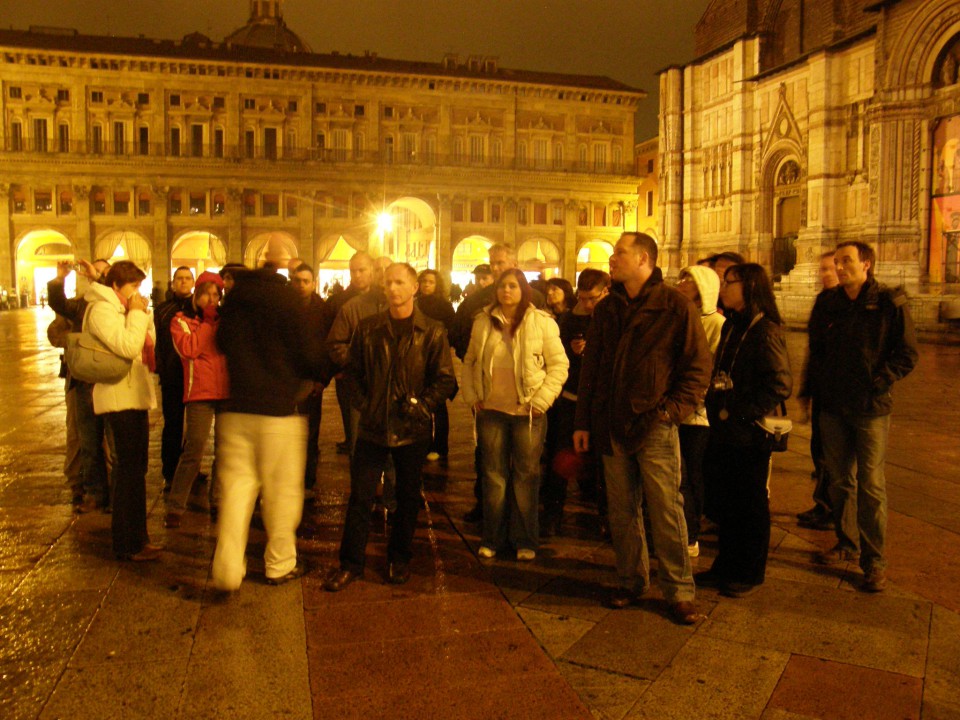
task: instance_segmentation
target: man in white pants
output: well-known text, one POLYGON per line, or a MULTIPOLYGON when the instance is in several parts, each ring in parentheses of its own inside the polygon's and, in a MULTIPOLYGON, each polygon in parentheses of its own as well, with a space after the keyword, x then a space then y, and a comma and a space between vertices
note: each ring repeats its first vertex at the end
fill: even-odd
POLYGON ((322 339, 304 333, 303 309, 291 287, 272 268, 236 273, 234 287, 222 305, 217 340, 221 351, 226 355, 232 393, 216 423, 216 460, 222 484, 217 544, 213 565, 213 585, 224 592, 238 590, 246 571, 245 553, 250 522, 257 498, 261 496, 261 513, 268 538, 264 557, 266 583, 276 585, 301 577, 306 571, 305 565, 297 560, 296 533, 302 514, 304 491, 303 483, 307 426, 305 417, 296 413, 297 395, 303 380, 329 381, 322 339))

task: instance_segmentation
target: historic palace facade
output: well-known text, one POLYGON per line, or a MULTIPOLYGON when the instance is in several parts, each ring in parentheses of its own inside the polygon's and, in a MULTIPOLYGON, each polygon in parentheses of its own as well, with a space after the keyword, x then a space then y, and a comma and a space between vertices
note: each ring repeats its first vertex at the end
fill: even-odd
POLYGON ((716 250, 733 249, 768 267, 780 280, 782 305, 790 319, 804 320, 815 293, 815 269, 819 254, 845 239, 865 240, 877 247, 879 279, 909 288, 918 323, 929 328, 956 315, 960 278, 960 2, 955 0, 713 0, 695 30, 698 59, 683 67, 672 67, 661 72, 660 197, 662 240, 674 269, 716 250))
POLYGON ((634 115, 644 93, 607 78, 512 70, 499 67, 495 57, 448 57, 438 64, 313 52, 284 24, 281 2, 253 0, 249 22, 220 43, 195 32, 179 40, 88 36, 54 28, 0 31, 0 285, 37 295, 57 260, 71 256, 132 258, 165 284, 173 267, 215 268, 230 260, 254 266, 269 260, 283 267, 297 257, 326 273, 341 273, 355 248, 453 272, 457 279, 485 258, 488 244, 501 241, 517 247, 524 268, 569 276, 588 265, 603 266, 620 231, 637 228, 637 176, 633 159, 634 115))

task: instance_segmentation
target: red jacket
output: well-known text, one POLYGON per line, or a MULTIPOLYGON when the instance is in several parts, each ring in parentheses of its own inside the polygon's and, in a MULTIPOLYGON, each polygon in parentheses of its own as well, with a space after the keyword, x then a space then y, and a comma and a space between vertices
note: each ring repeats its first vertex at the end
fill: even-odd
POLYGON ((184 375, 184 402, 223 400, 229 398, 229 380, 226 359, 216 346, 216 334, 219 323, 219 318, 211 322, 205 322, 200 318, 190 318, 181 313, 177 313, 171 322, 170 329, 174 347, 182 360, 184 375))

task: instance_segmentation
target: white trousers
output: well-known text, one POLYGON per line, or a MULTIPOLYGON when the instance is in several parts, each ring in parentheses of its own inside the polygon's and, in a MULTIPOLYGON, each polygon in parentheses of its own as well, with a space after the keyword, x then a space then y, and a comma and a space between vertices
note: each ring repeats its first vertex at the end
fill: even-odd
POLYGON ((251 518, 258 495, 262 494, 261 514, 268 537, 264 557, 266 578, 279 578, 292 571, 296 563, 296 530, 301 519, 304 497, 303 477, 305 464, 307 422, 304 416, 277 417, 239 413, 221 413, 216 422, 216 464, 221 486, 217 544, 213 562, 212 579, 216 589, 231 591, 238 589, 246 572, 245 554, 251 518))

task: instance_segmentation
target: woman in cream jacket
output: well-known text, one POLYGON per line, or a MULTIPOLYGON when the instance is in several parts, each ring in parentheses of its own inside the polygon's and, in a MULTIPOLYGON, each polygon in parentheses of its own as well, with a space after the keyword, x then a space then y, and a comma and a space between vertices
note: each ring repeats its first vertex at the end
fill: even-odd
POLYGON ((497 280, 494 303, 476 318, 473 324, 469 347, 464 360, 462 390, 464 398, 476 411, 477 441, 481 451, 483 490, 483 535, 479 555, 490 559, 509 542, 516 550, 518 560, 534 560, 539 539, 538 520, 540 461, 546 429, 546 412, 560 394, 569 366, 560 338, 557 323, 546 313, 535 309, 531 303, 532 292, 522 272, 517 269, 508 269, 497 280))
POLYGON ((104 417, 114 436, 117 462, 112 471, 114 490, 112 522, 113 549, 119 559, 138 561, 157 560, 161 547, 150 544, 146 524, 146 500, 145 477, 147 471, 149 434, 148 410, 157 407, 149 364, 153 358, 154 332, 152 318, 147 309, 147 301, 137 292, 145 274, 131 261, 119 261, 111 267, 103 285, 93 284, 85 295, 88 305, 84 320, 84 330, 95 336, 116 355, 133 360, 126 376, 115 384, 97 383, 93 389, 94 412, 104 417))

